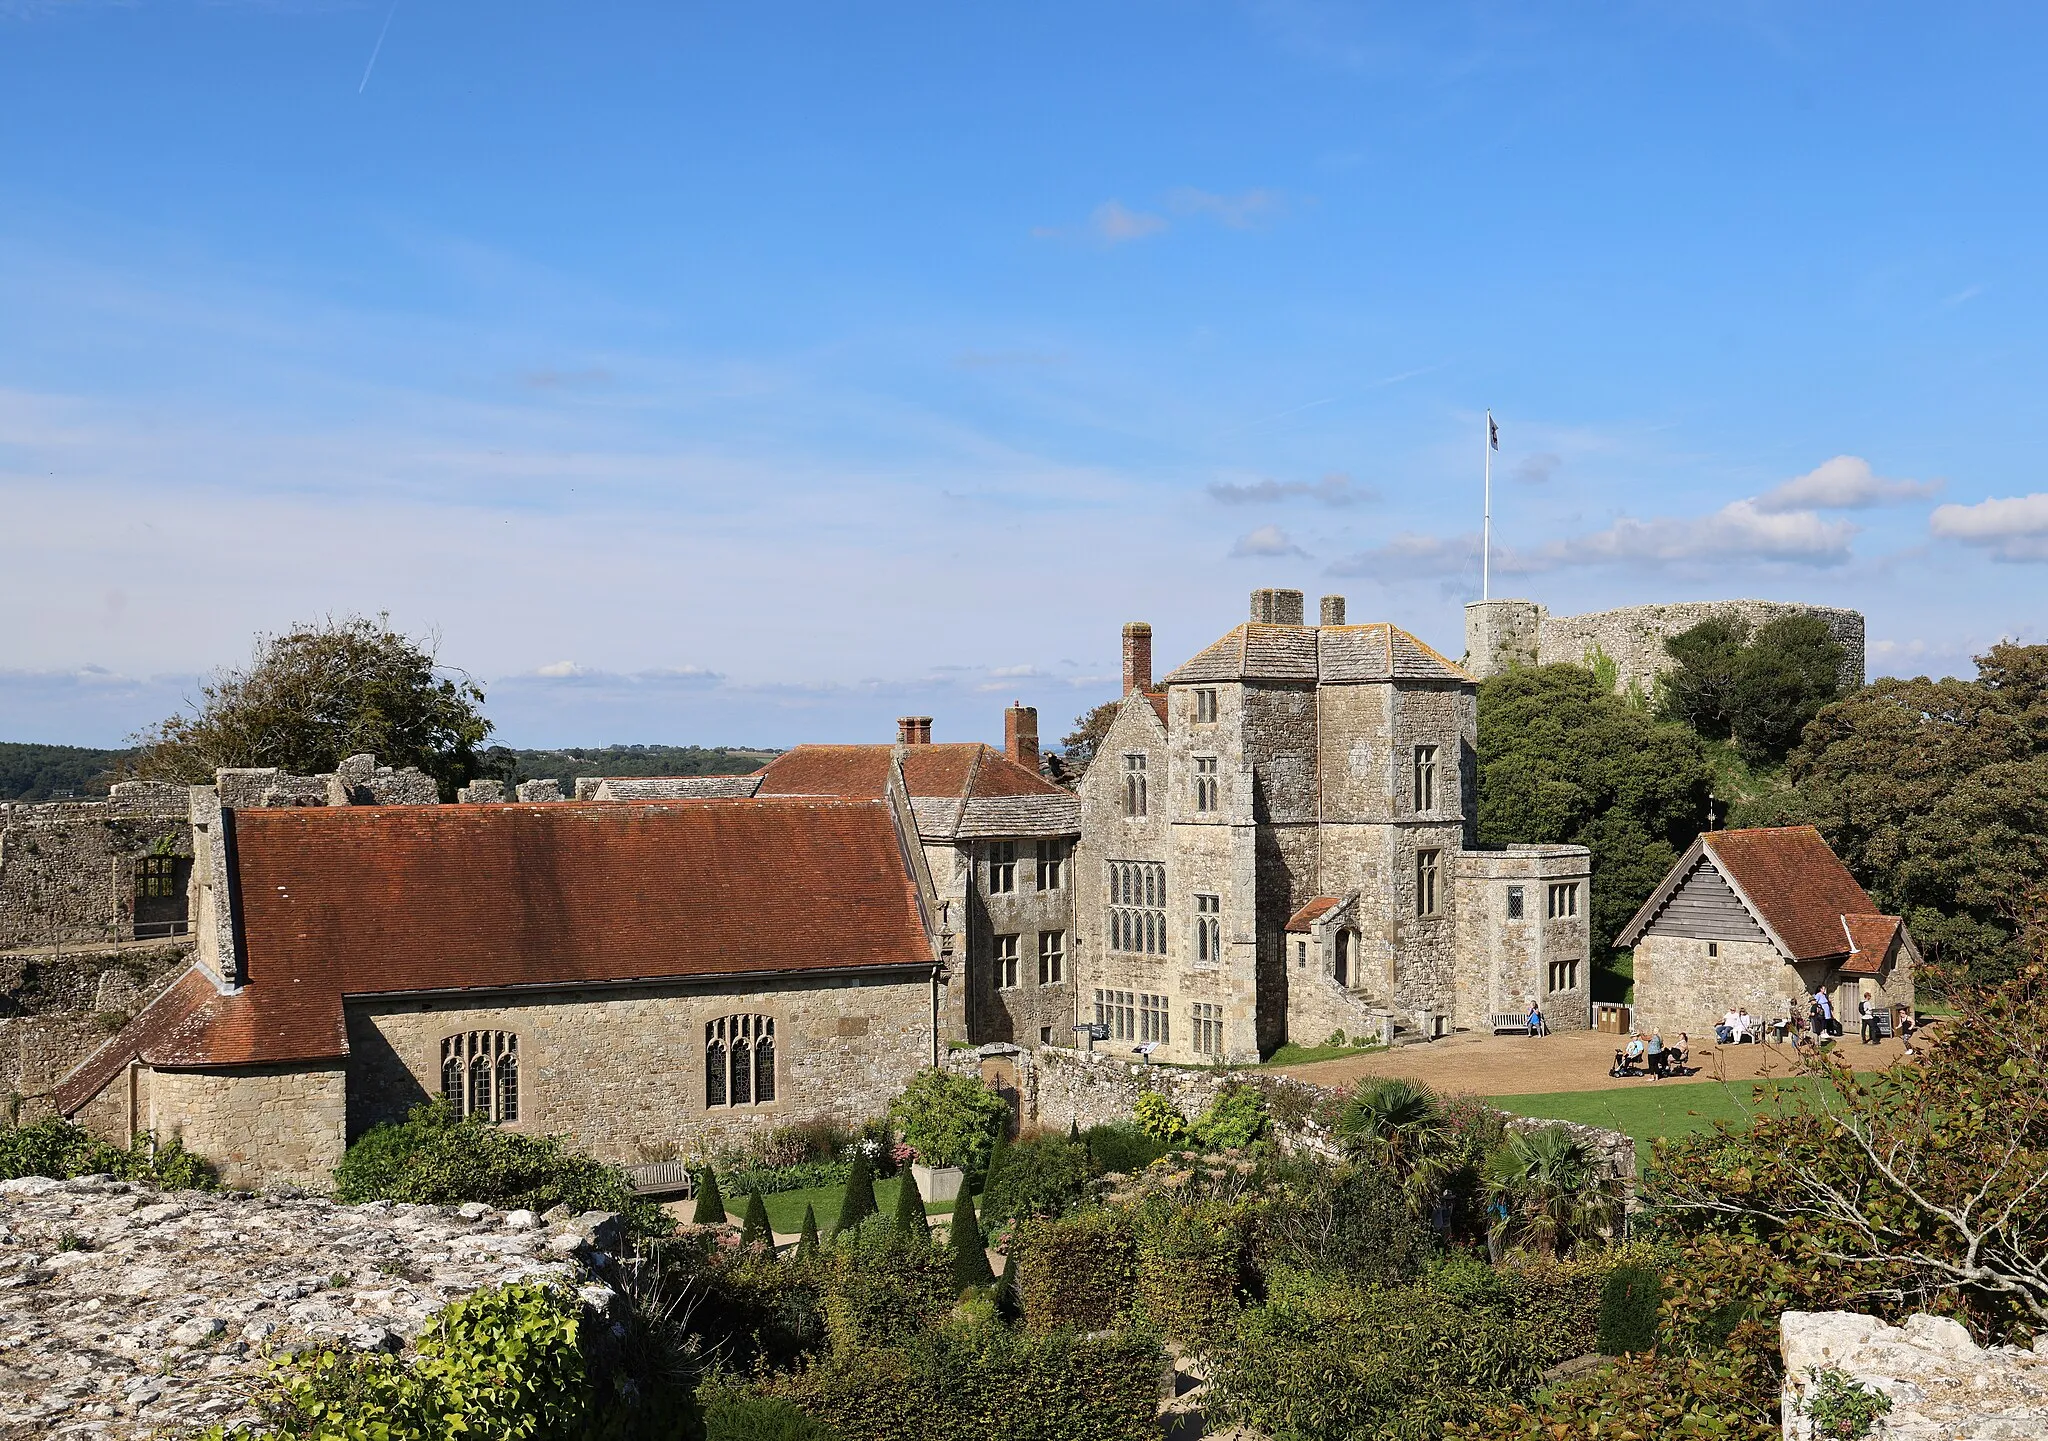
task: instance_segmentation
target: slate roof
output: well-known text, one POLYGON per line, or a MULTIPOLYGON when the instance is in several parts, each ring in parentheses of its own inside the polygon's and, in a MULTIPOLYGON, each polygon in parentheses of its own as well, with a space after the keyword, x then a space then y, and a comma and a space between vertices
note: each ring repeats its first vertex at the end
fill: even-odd
POLYGON ((1215 681, 1272 680, 1338 683, 1358 683, 1395 680, 1447 680, 1476 683, 1474 677, 1408 632, 1386 623, 1339 626, 1301 626, 1245 622, 1164 677, 1164 685, 1215 681))
POLYGON ((164 1066, 237 1065, 338 1058, 347 1052, 343 996, 773 974, 933 963, 915 886, 887 802, 812 798, 237 810, 229 813, 245 985, 222 996, 202 972, 182 979, 110 1044, 122 1059, 96 1054, 79 1073, 79 1084, 134 1055, 164 1066), (774 918, 787 914, 831 917, 794 935, 774 918))
POLYGON ((914 745, 805 745, 784 753, 759 771, 759 795, 881 796, 886 790, 892 757, 900 755, 906 786, 922 840, 988 836, 1050 836, 1079 834, 1079 797, 981 742, 914 745))
POLYGON ((1617 947, 1632 947, 1704 857, 1710 861, 1784 956, 1795 962, 1848 958, 1853 945, 1844 923, 1870 925, 1887 920, 1898 927, 1897 918, 1879 916, 1877 907, 1813 826, 1807 825, 1707 832, 1697 838, 1615 940, 1617 947))

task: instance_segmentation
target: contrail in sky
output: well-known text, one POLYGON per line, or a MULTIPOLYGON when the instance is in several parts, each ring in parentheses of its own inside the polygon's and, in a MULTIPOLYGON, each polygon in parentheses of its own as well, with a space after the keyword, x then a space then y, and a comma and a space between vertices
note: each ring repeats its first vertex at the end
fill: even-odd
POLYGON ((393 0, 368 62, 359 88, 359 95, 364 92, 392 20, 399 0, 393 0))

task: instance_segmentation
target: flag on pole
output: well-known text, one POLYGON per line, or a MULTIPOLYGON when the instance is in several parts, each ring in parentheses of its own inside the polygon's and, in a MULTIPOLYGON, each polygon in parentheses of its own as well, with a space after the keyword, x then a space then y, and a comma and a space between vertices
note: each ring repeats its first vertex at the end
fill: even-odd
POLYGON ((1497 424, 1489 414, 1488 419, 1490 449, 1495 451, 1499 450, 1498 429, 1497 424))

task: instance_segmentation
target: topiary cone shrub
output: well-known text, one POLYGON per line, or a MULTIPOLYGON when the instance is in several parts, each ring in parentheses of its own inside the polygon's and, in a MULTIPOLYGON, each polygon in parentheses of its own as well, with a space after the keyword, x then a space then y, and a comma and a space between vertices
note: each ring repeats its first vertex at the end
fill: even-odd
POLYGON ((740 1240, 743 1248, 758 1246, 772 1248, 774 1244, 772 1227, 762 1194, 756 1189, 749 1196, 744 1213, 740 1240))
POLYGON ((930 1238, 929 1218, 913 1172, 907 1168, 901 1172, 894 1216, 894 1227, 898 1234, 911 1241, 928 1243, 930 1238))
POLYGON ((956 1286, 962 1291, 991 1285, 995 1278, 986 1256, 986 1242, 975 1210, 971 1189, 963 1187, 958 1197, 952 1219, 949 1238, 954 1257, 954 1276, 956 1286))
POLYGON ((701 1172, 702 1179, 692 1217, 694 1224, 704 1225, 725 1223, 728 1218, 714 1168, 707 1166, 701 1172))
POLYGON ((819 1233, 813 1204, 807 1202, 802 1225, 795 1253, 796 1260, 807 1261, 816 1257, 819 1247, 819 1233))
POLYGON ((876 1214, 878 1209, 873 1188, 872 1168, 866 1150, 856 1147, 854 1158, 834 1230, 835 1234, 850 1232, 869 1216, 876 1214))

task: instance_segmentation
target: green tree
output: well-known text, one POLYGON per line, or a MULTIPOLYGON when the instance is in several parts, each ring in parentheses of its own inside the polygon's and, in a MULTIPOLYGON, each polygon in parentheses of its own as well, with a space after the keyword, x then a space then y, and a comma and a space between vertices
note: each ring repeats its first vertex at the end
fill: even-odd
POLYGON ((743 1249, 755 1247, 772 1247, 774 1243, 772 1227, 761 1191, 755 1189, 750 1193, 744 1210, 740 1242, 743 1249))
POLYGON ((1904 916, 1924 952, 1954 975, 1988 983, 2013 975, 2025 956, 2017 938, 2029 897, 2048 881, 2048 647, 2001 644, 1979 658, 1976 680, 1882 679, 1822 709, 1786 762, 1794 793, 1782 808, 1749 819, 1811 821, 1884 910, 1904 916))
POLYGON ((1094 706, 1076 718, 1074 730, 1062 739, 1061 759, 1073 780, 1077 781, 1085 772, 1107 734, 1122 704, 1121 698, 1094 706))
POLYGON ((138 735, 133 771, 139 778, 205 783, 222 767, 278 767, 298 775, 330 772, 347 756, 368 752, 394 767, 416 766, 437 780, 444 800, 482 771, 477 752, 494 727, 482 714, 483 691, 469 676, 440 666, 431 641, 418 641, 392 630, 387 617, 349 616, 300 625, 281 635, 259 637, 248 668, 220 670, 201 687, 200 701, 191 712, 174 715, 138 735))
POLYGON ((1744 649, 1751 637, 1748 623, 1736 617, 1714 616, 1665 641, 1665 648, 1675 665, 1662 676, 1659 689, 1661 717, 1688 725, 1697 735, 1712 739, 1726 739, 1732 734, 1736 702, 1735 697, 1744 649))
POLYGON ((693 1222, 698 1225, 721 1224, 729 1219, 724 1205, 715 1170, 707 1164, 700 1173, 701 1180, 692 1217, 693 1222))
POLYGON ((1702 826, 1711 776, 1701 740, 1683 725, 1657 722, 1622 698, 1601 690, 1591 673, 1575 665, 1510 669, 1481 683, 1478 701, 1478 831, 1482 844, 1563 843, 1586 845, 1593 851, 1589 921, 1594 957, 1604 961, 1614 938, 1702 826))
POLYGON ((1733 735, 1744 758, 1754 763, 1775 764, 1797 743, 1804 729, 1839 693, 1844 651, 1821 618, 1812 615, 1795 614, 1778 617, 1760 627, 1742 653, 1733 691, 1733 735))
POLYGON ((816 1256, 820 1245, 818 1226, 813 1205, 807 1201, 802 1225, 795 1253, 797 1260, 809 1260, 816 1256))
POLYGON ((954 1210, 948 1239, 954 1256, 955 1285, 962 1290, 991 1285, 995 1278, 986 1256, 986 1243, 976 1212, 970 1188, 963 1186, 954 1210))
POLYGON ((996 1133, 1008 1126, 1009 1110, 1002 1098, 976 1078, 929 1067, 920 1070, 892 1104, 889 1113, 923 1165, 963 1167, 971 1176, 984 1174, 996 1133))
POLYGON ((915 1177, 906 1167, 900 1175, 896 1206, 893 1220, 896 1233, 911 1241, 928 1242, 930 1238, 929 1217, 915 1177))
POLYGON ((869 1216, 876 1214, 878 1209, 873 1187, 872 1167, 866 1152, 863 1148, 856 1146, 849 1176, 834 1229, 835 1234, 849 1233, 869 1216))

